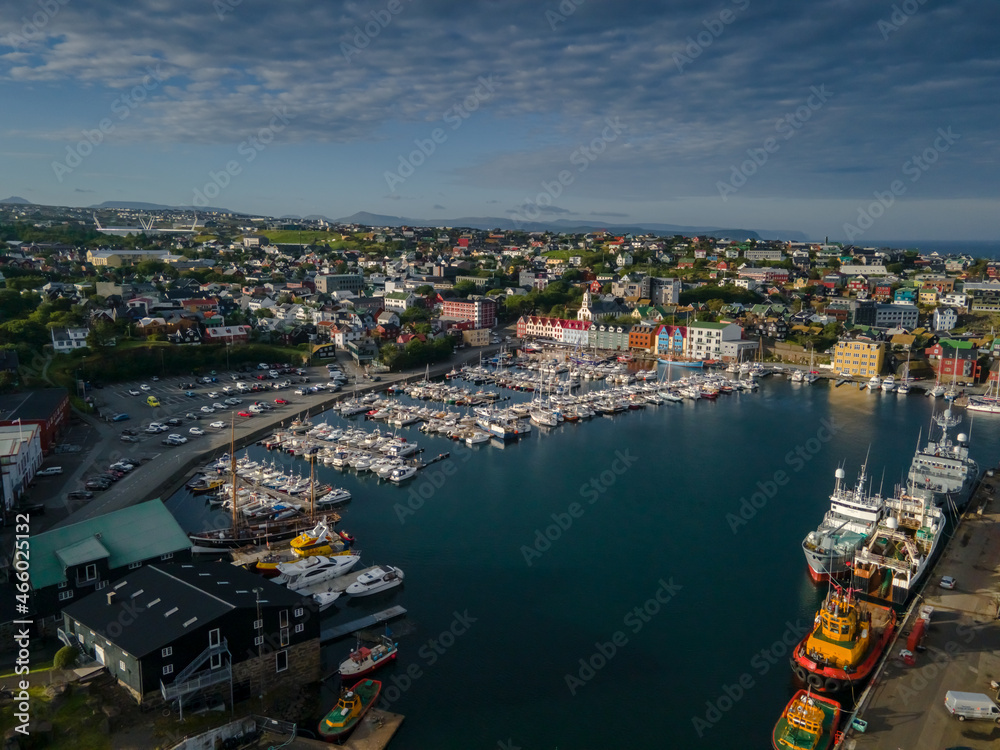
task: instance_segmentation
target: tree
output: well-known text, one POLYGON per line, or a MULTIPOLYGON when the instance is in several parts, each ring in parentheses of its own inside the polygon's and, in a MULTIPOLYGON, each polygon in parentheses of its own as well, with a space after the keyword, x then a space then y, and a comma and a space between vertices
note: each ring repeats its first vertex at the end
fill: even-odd
POLYGON ((425 284, 417 287, 414 291, 415 294, 421 296, 426 297, 430 296, 434 294, 434 286, 425 284))
POLYGON ((406 309, 399 315, 401 324, 413 323, 423 321, 429 321, 431 317, 429 310, 422 306, 414 306, 406 309))
POLYGON ((274 318, 275 316, 271 310, 267 308, 261 307, 256 310, 254 314, 257 319, 266 318, 274 318))
POLYGON ((476 293, 478 288, 476 284, 470 281, 464 281, 456 283, 453 289, 456 296, 464 298, 476 293))

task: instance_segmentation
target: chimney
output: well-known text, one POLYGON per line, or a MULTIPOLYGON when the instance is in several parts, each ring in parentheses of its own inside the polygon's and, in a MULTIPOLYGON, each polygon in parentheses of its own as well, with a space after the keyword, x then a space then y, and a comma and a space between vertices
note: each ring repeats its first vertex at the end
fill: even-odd
POLYGON ((107 594, 107 602, 109 606, 113 603, 116 594, 117 593, 113 591, 109 591, 107 594))

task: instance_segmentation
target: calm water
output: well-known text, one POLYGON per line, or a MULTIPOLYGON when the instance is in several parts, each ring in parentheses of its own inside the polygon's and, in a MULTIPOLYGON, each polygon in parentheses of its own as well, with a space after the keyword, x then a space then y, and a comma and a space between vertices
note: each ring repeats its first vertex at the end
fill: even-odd
MULTIPOLYGON (((425 471, 404 488, 320 467, 323 479, 355 493, 341 525, 357 537, 367 563, 400 565, 407 575, 404 588, 331 611, 334 623, 397 603, 410 610, 407 619, 394 625, 402 651, 399 662, 380 672, 391 709, 407 716, 393 750, 440 748, 554 748, 769 747, 771 728, 794 689, 784 643, 800 639, 822 594, 809 581, 799 543, 827 509, 835 469, 843 463, 851 482, 869 450, 869 473, 888 490, 904 476, 922 428, 925 436, 933 403, 925 397, 874 394, 824 383, 806 387, 769 377, 756 394, 661 406, 545 431, 539 427, 521 444, 468 448, 406 429, 432 455, 452 449, 454 458, 425 471), (757 491, 757 509, 740 505, 757 491)), ((1000 419, 978 416, 972 430, 972 451, 981 464, 996 462, 1000 419)), ((204 503, 181 491, 169 502, 182 524, 194 529, 205 521, 204 503)), ((339 662, 351 644, 343 641, 327 648, 326 664, 339 662)), ((306 470, 293 458, 252 448, 250 453, 306 470)))

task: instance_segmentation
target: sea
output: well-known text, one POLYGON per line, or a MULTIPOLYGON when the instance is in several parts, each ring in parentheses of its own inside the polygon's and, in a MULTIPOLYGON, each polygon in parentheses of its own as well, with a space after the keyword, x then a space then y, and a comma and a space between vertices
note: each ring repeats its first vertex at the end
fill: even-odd
MULTIPOLYGON (((366 600, 349 601, 324 613, 334 625, 398 603, 409 613, 389 626, 401 656, 375 676, 383 681, 382 707, 406 716, 391 750, 557 750, 609 748, 769 748, 772 727, 797 687, 788 663, 790 648, 807 630, 825 591, 810 582, 800 543, 828 509, 836 469, 843 467, 851 484, 865 461, 875 489, 890 493, 902 481, 918 442, 927 438, 933 413, 945 404, 923 396, 874 393, 829 381, 801 385, 773 375, 762 380, 759 391, 658 406, 547 429, 535 426, 529 437, 504 445, 492 442, 471 448, 408 427, 398 432, 425 449, 425 459, 449 450, 451 457, 427 468, 407 485, 396 486, 373 477, 318 466, 320 478, 354 493, 339 526, 355 536, 365 564, 392 564, 404 570, 405 585, 366 600)), ((1000 417, 965 415, 953 434, 968 433, 972 453, 983 468, 1000 459, 1000 417)), ((203 499, 181 490, 167 504, 187 530, 199 529, 214 520, 203 499)), ((303 461, 256 446, 246 449, 254 457, 307 474, 303 461)), ((322 673, 332 672, 355 643, 349 639, 324 646, 322 673)), ((312 420, 378 426, 328 413, 312 420)), ((315 728, 318 716, 294 717, 304 734, 315 728)), ((336 682, 323 687, 323 706, 336 702, 336 682)), ((531 395, 504 391, 505 396, 525 400, 531 395)))
POLYGON ((923 253, 929 253, 936 252, 940 255, 969 255, 977 258, 1000 259, 1000 241, 994 240, 989 241, 975 240, 970 241, 956 240, 911 240, 907 241, 872 241, 872 245, 879 247, 886 247, 905 250, 917 250, 923 253))

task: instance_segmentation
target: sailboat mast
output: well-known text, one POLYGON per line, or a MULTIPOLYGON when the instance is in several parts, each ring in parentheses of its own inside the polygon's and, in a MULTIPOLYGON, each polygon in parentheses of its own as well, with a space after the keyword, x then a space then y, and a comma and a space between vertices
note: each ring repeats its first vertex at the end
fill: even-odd
POLYGON ((231 414, 231 436, 230 459, 231 474, 232 496, 232 531, 234 538, 237 536, 238 512, 237 514, 237 490, 235 465, 236 461, 234 445, 235 445, 235 418, 231 414))

